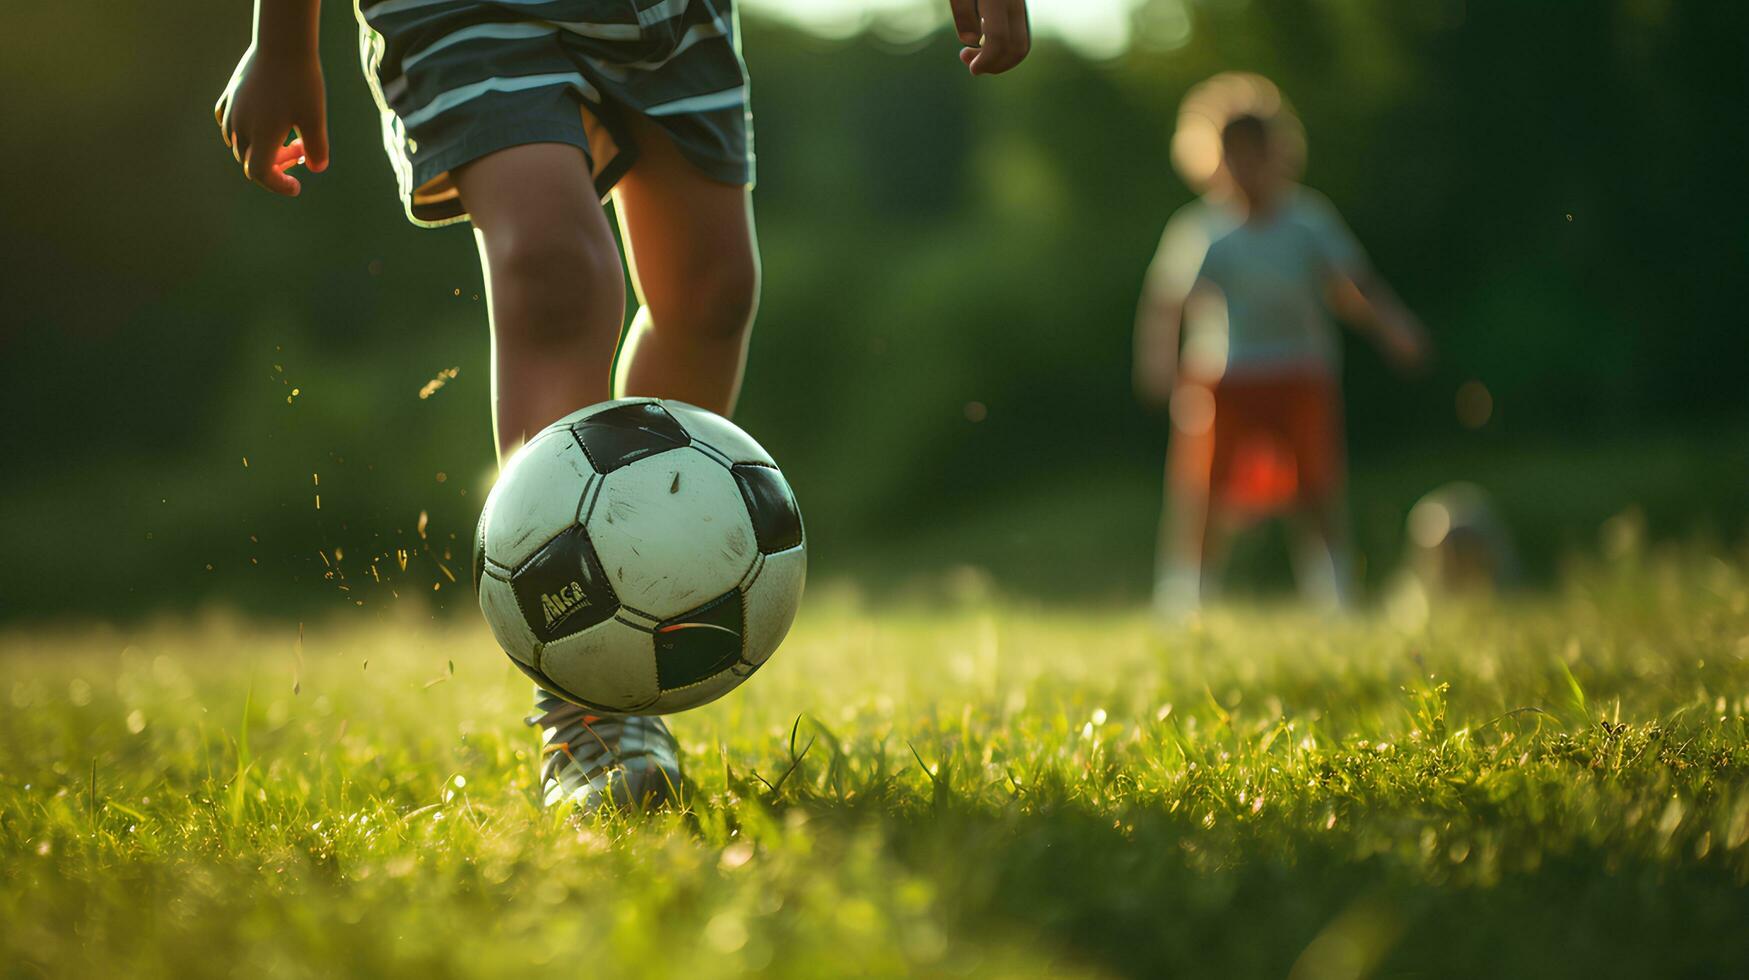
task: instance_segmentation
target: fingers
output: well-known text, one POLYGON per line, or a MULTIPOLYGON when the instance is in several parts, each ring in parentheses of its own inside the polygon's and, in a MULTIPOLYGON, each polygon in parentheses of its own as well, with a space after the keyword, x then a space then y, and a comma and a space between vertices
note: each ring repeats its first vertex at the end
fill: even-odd
MULTIPOLYGON (((227 103, 222 100, 215 108, 215 117, 221 128, 221 137, 232 152, 233 157, 242 167, 245 178, 274 193, 286 196, 297 196, 301 191, 301 183, 285 171, 302 163, 315 172, 325 168, 326 143, 321 144, 322 160, 318 167, 313 139, 305 138, 301 132, 287 144, 285 138, 289 131, 279 134, 277 138, 255 139, 231 129, 227 103)), ((325 126, 311 128, 312 135, 325 140, 325 126)))
POLYGON ((304 140, 296 139, 290 143, 280 148, 274 162, 275 168, 282 171, 292 166, 307 162, 307 155, 304 140))
POLYGON ((1030 15, 1025 0, 1011 0, 1008 10, 1013 41, 1013 61, 1008 67, 1015 67, 1029 55, 1031 47, 1030 15))
POLYGON ((329 163, 329 144, 324 107, 318 106, 312 119, 297 124, 298 143, 306 148, 307 164, 311 172, 318 173, 325 171, 329 163))
MULTIPOLYGON (((283 152, 291 148, 278 146, 279 140, 268 142, 258 142, 251 145, 243 162, 244 174, 248 179, 271 192, 285 196, 297 196, 301 189, 300 183, 284 171, 284 166, 291 165, 279 163, 283 152)), ((295 162, 300 153, 291 157, 291 164, 295 162)))
POLYGON ((1004 0, 984 0, 982 15, 983 39, 978 56, 974 58, 970 66, 973 75, 999 73, 1009 67, 1011 31, 1004 0))
POLYGON ((1414 375, 1427 365, 1431 352, 1421 337, 1411 330, 1404 329, 1393 333, 1387 355, 1401 372, 1414 375))
MULTIPOLYGON (((961 42, 969 46, 975 46, 979 43, 982 32, 978 12, 978 0, 949 0, 955 29, 961 42)), ((962 61, 966 57, 962 51, 962 61)))
POLYGON ((240 164, 242 160, 241 150, 238 144, 238 140, 231 127, 231 114, 232 104, 229 91, 215 104, 214 110, 215 120, 220 131, 221 139, 225 146, 232 150, 234 159, 240 164))
POLYGON ((1018 65, 1030 51, 1030 28, 1025 0, 982 0, 978 5, 981 18, 982 42, 973 53, 962 52, 962 59, 974 75, 1000 74, 1018 65))

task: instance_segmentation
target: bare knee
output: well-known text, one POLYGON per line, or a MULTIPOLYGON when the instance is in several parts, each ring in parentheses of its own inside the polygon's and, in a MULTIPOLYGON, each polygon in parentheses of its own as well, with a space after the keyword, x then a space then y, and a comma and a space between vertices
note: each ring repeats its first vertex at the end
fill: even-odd
POLYGON ((651 315, 655 328, 660 332, 693 341, 728 343, 738 343, 744 340, 751 326, 758 303, 760 278, 756 263, 749 258, 744 261, 726 261, 713 264, 689 277, 684 287, 659 303, 652 297, 651 315))
POLYGON ((486 247, 494 295, 494 327, 501 339, 537 347, 573 343, 583 334, 610 330, 616 335, 624 313, 624 278, 612 243, 596 243, 580 228, 562 220, 502 231, 487 237, 486 247))

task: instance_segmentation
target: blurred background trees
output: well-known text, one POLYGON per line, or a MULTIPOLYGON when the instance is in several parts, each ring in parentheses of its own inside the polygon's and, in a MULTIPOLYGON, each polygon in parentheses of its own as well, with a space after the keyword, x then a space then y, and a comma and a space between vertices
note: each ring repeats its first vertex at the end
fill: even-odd
MULTIPOLYGON (((1166 427, 1129 394, 1130 331, 1139 283, 1168 213, 1187 199, 1164 154, 1177 101, 1196 80, 1228 67, 1269 74, 1295 102, 1311 135, 1308 181, 1335 200, 1383 270, 1434 330, 1439 360, 1427 377, 1405 381, 1353 344, 1347 382, 1358 532, 1375 582, 1395 564, 1403 516, 1419 494, 1448 479, 1471 479, 1494 491, 1535 572, 1593 541, 1600 521, 1634 506, 1655 534, 1740 542, 1749 498, 1749 328, 1740 300, 1749 246, 1748 146, 1742 121, 1749 9, 1700 1, 1151 0, 1111 9, 1126 20, 1111 32, 1045 32, 1029 63, 1004 79, 967 79, 933 10, 896 3, 824 37, 771 14, 771 0, 745 13, 745 50, 753 74, 766 288, 740 420, 786 465, 810 522, 817 580, 852 580, 877 591, 935 582, 967 565, 1022 594, 1122 601, 1145 593, 1166 427)), ((248 187, 216 139, 209 108, 248 37, 239 5, 203 0, 177 5, 29 5, 6 12, 0 47, 4 315, 0 331, 0 523, 11 559, 0 566, 0 617, 129 613, 221 601, 299 617, 326 608, 389 609, 397 597, 465 608, 468 536, 491 475, 484 310, 471 238, 464 229, 422 232, 403 221, 342 4, 324 15, 335 166, 290 203, 248 187)))

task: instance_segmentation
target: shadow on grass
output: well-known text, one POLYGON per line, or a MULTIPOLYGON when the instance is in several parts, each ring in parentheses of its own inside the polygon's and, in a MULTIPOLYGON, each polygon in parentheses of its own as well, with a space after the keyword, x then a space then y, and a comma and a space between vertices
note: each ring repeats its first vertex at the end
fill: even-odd
POLYGON ((1728 869, 1679 856, 1627 858, 1598 846, 1546 852, 1518 846, 1511 861, 1441 846, 1430 861, 1418 825, 1404 820, 1406 841, 1263 825, 1222 833, 1187 815, 1138 810, 1113 819, 1068 806, 1006 813, 948 805, 900 814, 881 803, 838 804, 818 801, 802 805, 812 828, 846 836, 874 831, 892 860, 937 889, 953 932, 995 939, 1020 932, 1093 969, 1131 976, 1749 976, 1749 947, 1741 928, 1749 919, 1749 893, 1728 869))

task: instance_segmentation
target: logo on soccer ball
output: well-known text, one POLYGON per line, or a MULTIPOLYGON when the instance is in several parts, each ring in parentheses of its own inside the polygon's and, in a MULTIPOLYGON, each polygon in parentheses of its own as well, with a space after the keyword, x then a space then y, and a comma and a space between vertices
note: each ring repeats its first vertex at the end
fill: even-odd
POLYGON ((545 625, 549 629, 561 622, 580 609, 587 607, 589 603, 581 583, 574 580, 554 594, 541 593, 540 600, 545 618, 545 625))

